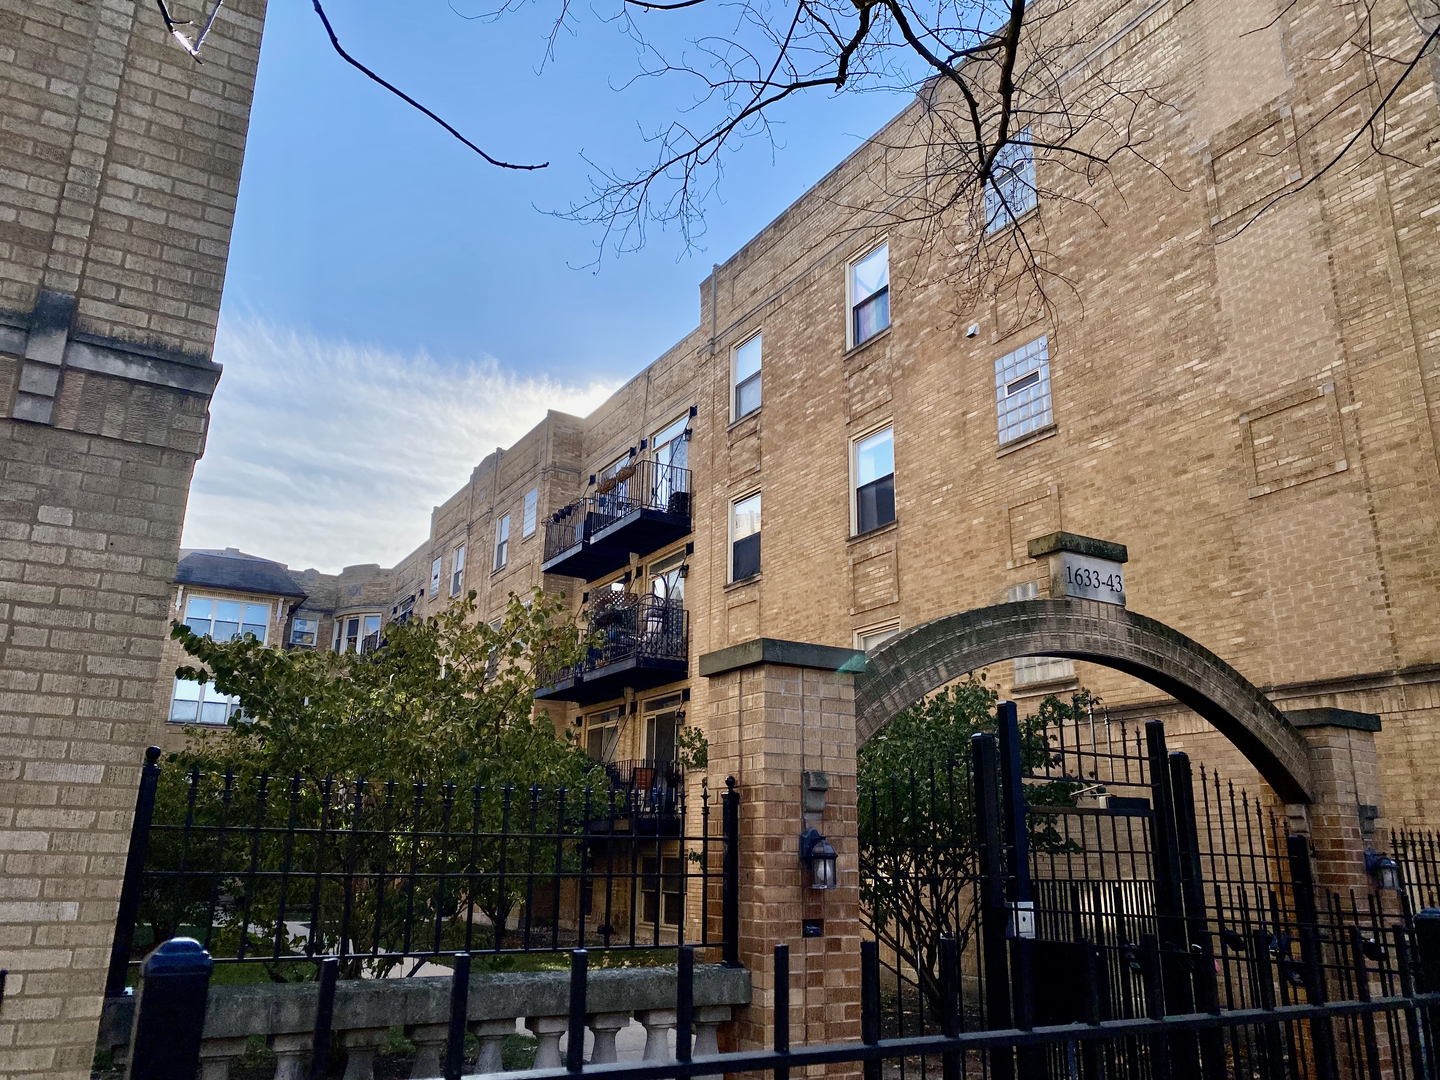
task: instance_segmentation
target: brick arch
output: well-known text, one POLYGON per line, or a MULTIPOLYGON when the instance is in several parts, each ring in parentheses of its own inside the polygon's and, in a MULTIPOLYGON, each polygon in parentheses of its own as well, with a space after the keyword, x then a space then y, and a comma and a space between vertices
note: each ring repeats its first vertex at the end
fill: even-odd
POLYGON ((1085 600, 1062 599, 1024 601, 971 610, 936 619, 895 636, 867 655, 865 669, 856 675, 857 740, 861 745, 898 712, 963 674, 1012 657, 1034 655, 1084 660, 1126 672, 1175 697, 1225 734, 1285 802, 1312 802, 1307 744, 1298 731, 1263 693, 1226 662, 1190 638, 1161 623, 1114 605, 1085 600))

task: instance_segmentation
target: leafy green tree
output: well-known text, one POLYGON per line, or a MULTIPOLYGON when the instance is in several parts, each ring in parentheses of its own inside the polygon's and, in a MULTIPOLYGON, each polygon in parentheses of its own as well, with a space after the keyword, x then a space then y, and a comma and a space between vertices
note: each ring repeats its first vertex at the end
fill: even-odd
MULTIPOLYGON (((942 936, 954 936, 962 953, 976 931, 978 859, 975 839, 971 739, 977 733, 995 731, 996 692, 985 683, 984 675, 967 677, 896 716, 857 751, 862 919, 877 941, 914 973, 933 1015, 939 1015, 939 947, 942 936)), ((1047 696, 1034 715, 1020 721, 1022 768, 1029 777, 1058 762, 1046 731, 1083 715, 1091 696, 1083 690, 1068 703, 1047 696)), ((1076 786, 1075 782, 1036 780, 1026 784, 1026 799, 1031 805, 1065 803, 1076 786)), ((1065 842, 1039 815, 1028 818, 1032 847, 1045 851, 1065 842)))
MULTIPOLYGON (((158 941, 186 927, 213 928, 210 944, 221 955, 292 956, 313 940, 315 952, 351 954, 346 974, 357 974, 367 952, 372 970, 385 971, 406 951, 489 945, 541 873, 573 871, 580 860, 584 802, 608 795, 603 775, 590 793, 591 763, 568 731, 561 734, 534 706, 534 691, 547 673, 579 660, 587 643, 560 600, 536 590, 524 600, 512 594, 504 618, 493 626, 478 620, 473 591, 433 617, 386 625, 381 647, 366 654, 268 648, 251 636, 220 643, 176 623, 171 631, 197 663, 176 671, 239 698, 240 712, 223 732, 192 728, 190 744, 163 767, 143 915, 158 941), (506 830, 529 838, 511 843, 499 835, 506 830)), ((271 976, 284 979, 295 965, 274 964, 271 976)))

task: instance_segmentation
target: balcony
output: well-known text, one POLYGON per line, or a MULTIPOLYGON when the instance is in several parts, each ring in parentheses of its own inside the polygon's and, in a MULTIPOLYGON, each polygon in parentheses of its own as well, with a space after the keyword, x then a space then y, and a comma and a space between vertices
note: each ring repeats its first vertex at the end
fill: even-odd
POLYGON ((680 802, 684 784, 684 772, 676 762, 642 759, 599 763, 607 775, 610 787, 606 795, 597 797, 592 805, 592 815, 587 824, 590 833, 618 833, 675 835, 681 809, 680 802))
POLYGON ((688 672, 688 618, 681 602, 647 595, 638 599, 606 593, 593 602, 588 619, 590 632, 599 639, 581 663, 555 672, 552 682, 534 693, 537 700, 566 701, 586 705, 622 697, 627 688, 642 691, 684 679, 688 672))
POLYGON ((691 531, 691 471, 649 459, 638 459, 596 482, 594 492, 554 513, 546 524, 543 571, 592 581, 627 566, 632 552, 648 553, 683 537, 691 531))

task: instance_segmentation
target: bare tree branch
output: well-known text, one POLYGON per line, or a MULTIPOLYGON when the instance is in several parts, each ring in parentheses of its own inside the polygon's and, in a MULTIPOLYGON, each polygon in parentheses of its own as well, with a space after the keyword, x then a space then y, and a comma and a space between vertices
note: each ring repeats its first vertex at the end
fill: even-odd
POLYGON ((509 163, 493 157, 472 142, 440 117, 348 54, 340 44, 319 0, 312 0, 315 11, 321 20, 335 50, 343 59, 374 81, 429 117, 489 163, 500 168, 521 171, 532 171, 548 167, 548 162, 531 165, 509 163))

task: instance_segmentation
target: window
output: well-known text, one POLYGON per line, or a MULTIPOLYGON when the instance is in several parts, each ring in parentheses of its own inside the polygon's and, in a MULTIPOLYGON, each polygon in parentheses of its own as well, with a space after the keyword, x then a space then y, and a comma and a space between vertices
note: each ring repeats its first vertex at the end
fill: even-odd
POLYGON ((343 621, 345 634, 342 643, 343 651, 359 651, 361 621, 359 617, 351 617, 343 621))
POLYGON ((452 558, 452 571, 450 589, 450 596, 459 596, 463 583, 463 575, 466 549, 464 545, 460 545, 455 551, 452 558))
POLYGON ((986 229, 989 233, 1009 224, 1036 206, 1038 202, 1033 149, 1030 140, 1030 128, 1025 128, 1019 132, 1000 150, 995 159, 993 177, 985 189, 986 229))
POLYGON ((589 718, 587 733, 587 754, 592 760, 604 762, 613 762, 618 742, 619 708, 613 708, 589 718))
MULTIPOLYGON (((683 702, 681 695, 673 694, 644 703, 646 748, 645 757, 656 767, 676 760, 677 731, 683 716, 681 709, 683 702)), ((655 782, 660 787, 668 783, 669 773, 657 768, 655 782)))
POLYGON ((862 344, 890 325, 889 283, 888 276, 888 243, 879 246, 852 264, 850 268, 849 290, 852 316, 850 330, 852 347, 862 344))
POLYGON ((757 492, 732 504, 730 529, 731 541, 731 581, 742 581, 760 572, 760 542, 761 494, 757 492))
POLYGON ((653 924, 659 921, 668 926, 679 926, 683 907, 681 887, 682 875, 682 866, 680 857, 665 856, 661 859, 647 857, 642 859, 642 921, 653 924))
POLYGON ((537 525, 538 499, 538 488, 530 491, 526 494, 523 506, 522 529, 522 539, 527 538, 535 533, 537 525))
MULTIPOLYGON (((1073 661, 1065 658, 1039 657, 1019 657, 1014 659, 1014 676, 1013 683, 1015 687, 1071 679, 1075 676, 1073 661)), ((1006 600, 1013 602, 1036 599, 1038 595, 1038 582, 1032 581, 1009 587, 1006 600)))
POLYGON ((238 697, 219 694, 212 682, 202 683, 177 678, 174 683, 169 720, 175 723, 191 723, 225 725, 238 709, 238 697))
POLYGON ((431 573, 430 596, 438 596, 442 569, 442 557, 437 557, 432 562, 431 573))
POLYGON ((857 536, 895 521, 893 428, 886 427, 854 442, 854 526, 857 536))
POLYGON ((381 618, 379 614, 374 615, 366 615, 362 617, 362 630, 360 642, 360 652, 369 652, 379 647, 380 641, 381 618))
POLYGON ((497 524, 495 540, 494 565, 493 570, 498 571, 505 567, 508 555, 508 544, 510 525, 510 515, 503 516, 497 524))
POLYGON ((244 634, 252 634, 262 643, 266 641, 270 608, 268 604, 253 604, 236 601, 227 601, 191 596, 186 605, 186 625, 197 635, 212 637, 216 641, 228 641, 244 634))
POLYGON ((859 630, 854 633, 855 648, 868 652, 898 634, 900 628, 898 622, 892 622, 882 626, 859 630))
POLYGON ((648 570, 651 594, 661 600, 683 603, 686 568, 686 553, 682 550, 649 565, 648 570))
POLYGON ((995 361, 998 433, 1001 446, 1053 424, 1050 376, 1048 364, 1048 337, 1042 337, 995 361))
POLYGON ((688 447, 690 436, 688 413, 654 434, 651 440, 655 463, 651 505, 668 512, 689 514, 688 447))
POLYGON ((739 419, 761 407, 762 335, 757 333, 733 350, 733 401, 734 419, 739 419))
POLYGON ((607 519, 619 518, 633 509, 630 500, 630 484, 636 471, 631 453, 627 452, 599 472, 596 477, 597 508, 600 514, 607 519))
POLYGON ((315 618, 295 618, 292 622, 290 641, 291 646, 315 646, 317 642, 319 620, 315 618))

